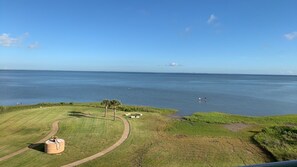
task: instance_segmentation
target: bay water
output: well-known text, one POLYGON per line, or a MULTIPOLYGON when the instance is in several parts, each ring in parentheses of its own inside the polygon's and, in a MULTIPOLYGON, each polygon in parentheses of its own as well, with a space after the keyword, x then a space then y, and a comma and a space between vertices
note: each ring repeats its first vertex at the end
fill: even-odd
POLYGON ((118 72, 90 72, 68 71, 42 71, 8 70, 0 70, 0 105, 16 105, 17 103, 28 104, 34 104, 44 102, 89 102, 100 101, 104 99, 119 99, 123 104, 150 106, 177 109, 179 115, 189 115, 195 112, 208 112, 215 111, 236 114, 257 116, 268 115, 297 114, 297 76, 267 75, 207 74, 167 73, 140 73, 118 72))

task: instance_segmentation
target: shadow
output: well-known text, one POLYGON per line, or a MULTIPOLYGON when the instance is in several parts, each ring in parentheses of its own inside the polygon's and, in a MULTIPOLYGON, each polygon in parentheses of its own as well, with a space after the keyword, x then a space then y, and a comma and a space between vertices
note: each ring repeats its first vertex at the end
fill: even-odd
POLYGON ((44 147, 45 149, 44 144, 45 143, 27 143, 29 144, 28 148, 30 148, 30 149, 42 152, 44 152, 44 147))
POLYGON ((88 114, 78 111, 69 111, 68 113, 68 117, 69 116, 80 118, 84 117, 85 118, 101 119, 102 120, 113 120, 113 117, 111 116, 103 117, 105 116, 98 116, 90 114, 88 114))
POLYGON ((250 142, 255 145, 259 148, 262 149, 260 150, 264 152, 262 153, 266 153, 265 154, 269 160, 269 162, 277 162, 277 161, 273 154, 263 147, 252 137, 250 137, 250 142))
POLYGON ((247 131, 252 133, 255 134, 256 134, 262 131, 252 130, 247 131))
POLYGON ((94 118, 94 116, 90 114, 88 114, 78 111, 69 111, 68 114, 69 116, 78 117, 78 118, 83 117, 94 118))

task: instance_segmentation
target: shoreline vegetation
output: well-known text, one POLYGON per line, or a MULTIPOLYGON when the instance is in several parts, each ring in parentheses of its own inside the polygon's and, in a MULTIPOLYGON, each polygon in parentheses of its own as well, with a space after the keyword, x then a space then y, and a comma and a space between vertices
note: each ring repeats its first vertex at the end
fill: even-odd
MULTIPOLYGON (((199 112, 176 119, 173 115, 177 111, 172 109, 165 109, 143 106, 134 106, 122 105, 117 107, 117 114, 122 115, 135 112, 144 114, 140 119, 131 119, 127 118, 131 126, 131 132, 127 140, 117 149, 102 157, 81 165, 82 166, 114 166, 232 166, 249 165, 277 161, 297 159, 297 115, 261 116, 257 117, 236 115, 218 112, 199 112)), ((85 103, 62 102, 58 103, 43 103, 32 105, 0 106, 0 157, 4 156, 37 141, 48 133, 50 124, 56 120, 61 120, 61 128, 57 135, 63 137, 67 142, 65 152, 57 157, 48 155, 42 152, 42 144, 37 150, 31 149, 19 156, 0 162, 0 166, 34 166, 38 165, 51 166, 60 166, 90 155, 109 146, 120 137, 123 127, 119 120, 112 121, 112 108, 108 112, 108 117, 104 117, 105 107, 98 102, 85 103)))
MULTIPOLYGON (((41 103, 29 105, 24 105, 4 106, 0 106, 0 113, 5 112, 14 111, 16 110, 31 109, 43 107, 60 106, 84 106, 101 108, 105 108, 104 105, 99 102, 80 103, 68 102, 61 102, 57 103, 41 103)), ((126 105, 122 105, 118 107, 118 110, 126 112, 151 112, 155 113, 166 114, 174 113, 178 110, 173 109, 163 108, 159 108, 147 106, 140 106, 126 105)))

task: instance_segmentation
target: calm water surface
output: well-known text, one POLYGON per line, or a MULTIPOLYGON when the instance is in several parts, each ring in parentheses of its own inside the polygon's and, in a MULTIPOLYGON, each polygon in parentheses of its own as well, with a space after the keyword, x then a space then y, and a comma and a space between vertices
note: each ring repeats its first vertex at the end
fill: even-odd
POLYGON ((179 110, 179 115, 188 115, 194 112, 201 111, 218 111, 236 114, 249 115, 267 115, 290 114, 297 114, 297 76, 275 76, 253 75, 233 75, 211 74, 185 74, 151 73, 126 73, 104 72, 79 72, 45 71, 12 71, 0 70, 0 105, 14 105, 20 102, 24 104, 33 104, 43 102, 79 102, 100 101, 105 98, 112 99, 118 99, 127 104, 174 108, 179 110), (206 101, 199 102, 198 97, 206 97, 206 101))

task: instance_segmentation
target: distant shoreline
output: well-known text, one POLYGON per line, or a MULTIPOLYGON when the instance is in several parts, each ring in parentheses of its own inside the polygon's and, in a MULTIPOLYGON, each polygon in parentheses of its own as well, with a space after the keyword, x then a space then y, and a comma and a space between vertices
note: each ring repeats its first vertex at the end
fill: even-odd
POLYGON ((256 76, 289 76, 296 77, 297 75, 297 74, 266 74, 258 73, 260 74, 244 73, 207 73, 189 72, 150 72, 142 71, 144 72, 138 71, 140 72, 132 71, 105 71, 81 70, 83 71, 75 70, 46 70, 28 69, 0 69, 0 73, 2 71, 24 71, 37 72, 41 71, 48 72, 77 72, 100 73, 127 73, 138 74, 136 73, 143 74, 181 74, 186 75, 184 74, 195 75, 237 75, 256 76))
MULTIPOLYGON (((161 113, 166 114, 171 118, 178 119, 182 119, 186 117, 189 117, 194 116, 198 113, 203 114, 211 114, 209 115, 216 114, 220 114, 232 116, 245 117, 252 118, 269 117, 288 116, 297 115, 297 114, 287 114, 265 115, 252 115, 236 114, 220 111, 208 111, 210 112, 202 111, 197 111, 192 113, 188 115, 178 115, 178 110, 177 110, 173 108, 166 108, 150 106, 137 105, 123 104, 118 109, 119 111, 128 112, 144 112, 161 113)), ((42 102, 42 103, 11 105, 0 105, 0 113, 2 112, 14 110, 30 109, 34 108, 47 107, 68 106, 84 106, 100 108, 104 108, 105 107, 100 104, 100 102, 42 102)))

